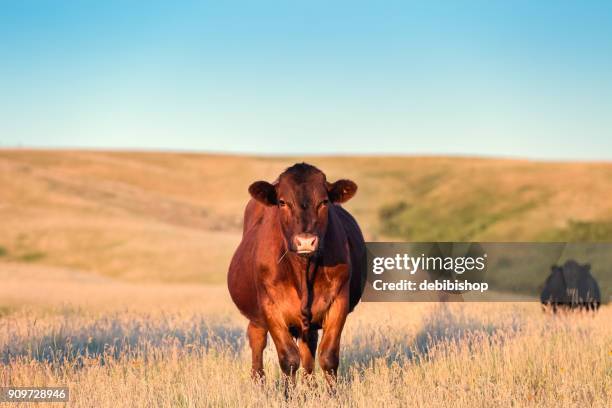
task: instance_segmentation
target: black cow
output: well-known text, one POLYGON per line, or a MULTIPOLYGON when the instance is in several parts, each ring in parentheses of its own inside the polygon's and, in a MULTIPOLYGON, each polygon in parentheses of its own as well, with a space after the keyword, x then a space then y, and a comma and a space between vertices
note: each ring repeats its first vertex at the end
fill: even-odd
POLYGON ((567 260, 563 266, 552 265, 551 272, 545 283, 544 288, 541 294, 541 302, 546 307, 551 307, 554 313, 558 308, 571 309, 597 310, 601 302, 601 297, 599 287, 595 279, 590 272, 591 264, 586 264, 582 265, 573 260, 567 260))

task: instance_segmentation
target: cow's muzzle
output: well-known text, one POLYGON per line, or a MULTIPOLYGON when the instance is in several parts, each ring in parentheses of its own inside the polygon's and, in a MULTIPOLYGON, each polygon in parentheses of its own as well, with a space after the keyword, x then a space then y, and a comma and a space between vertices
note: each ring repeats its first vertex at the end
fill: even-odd
POLYGON ((318 249, 319 240, 317 236, 313 234, 303 233, 294 236, 293 239, 297 254, 307 255, 312 254, 318 249))

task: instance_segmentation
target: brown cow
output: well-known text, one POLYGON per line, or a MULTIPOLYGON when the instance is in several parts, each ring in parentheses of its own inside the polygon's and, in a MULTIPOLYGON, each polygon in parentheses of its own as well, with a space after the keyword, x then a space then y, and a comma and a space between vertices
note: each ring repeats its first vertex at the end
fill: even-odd
POLYGON ((249 319, 247 334, 252 352, 252 371, 254 378, 263 377, 263 353, 269 332, 275 344, 281 369, 293 383, 300 361, 307 375, 313 372, 319 329, 323 329, 319 352, 319 363, 329 382, 333 384, 339 363, 339 347, 341 334, 347 316, 359 302, 365 282, 365 245, 359 226, 352 216, 339 205, 356 195, 357 186, 353 181, 341 180, 331 183, 327 182, 325 174, 313 166, 301 163, 286 169, 273 184, 259 180, 248 187, 252 198, 245 208, 243 238, 231 261, 228 276, 228 286, 232 299, 242 314, 249 319))

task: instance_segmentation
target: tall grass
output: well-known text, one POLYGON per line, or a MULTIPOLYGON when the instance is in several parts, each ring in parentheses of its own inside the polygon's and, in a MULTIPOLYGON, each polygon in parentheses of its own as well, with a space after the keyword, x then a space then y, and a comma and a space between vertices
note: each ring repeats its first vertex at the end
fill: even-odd
POLYGON ((612 310, 606 306, 598 314, 544 315, 535 304, 456 304, 450 305, 418 304, 361 304, 350 318, 343 337, 341 369, 336 392, 330 394, 318 370, 315 387, 300 381, 287 400, 284 395, 272 342, 265 353, 267 380, 262 386, 253 385, 249 376, 249 352, 244 340, 243 325, 229 321, 211 324, 207 315, 170 313, 155 315, 127 312, 96 316, 91 314, 49 315, 39 318, 32 314, 14 313, 0 319, 0 386, 65 385, 70 387, 70 407, 114 407, 154 406, 171 407, 219 406, 428 406, 450 407, 497 406, 609 406, 612 389, 612 329, 609 324, 612 310))

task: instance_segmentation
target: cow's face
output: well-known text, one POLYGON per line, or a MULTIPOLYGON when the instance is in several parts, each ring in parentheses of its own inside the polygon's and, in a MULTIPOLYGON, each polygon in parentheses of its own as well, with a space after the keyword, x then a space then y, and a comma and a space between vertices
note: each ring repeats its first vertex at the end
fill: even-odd
POLYGON ((314 254, 322 244, 328 225, 328 212, 331 204, 347 202, 356 193, 357 187, 355 183, 349 180, 340 180, 333 183, 328 183, 323 173, 314 167, 306 164, 296 164, 285 171, 279 178, 277 183, 273 184, 263 181, 254 182, 249 188, 250 195, 260 202, 268 206, 276 206, 283 236, 287 249, 302 255, 307 256, 314 254))

